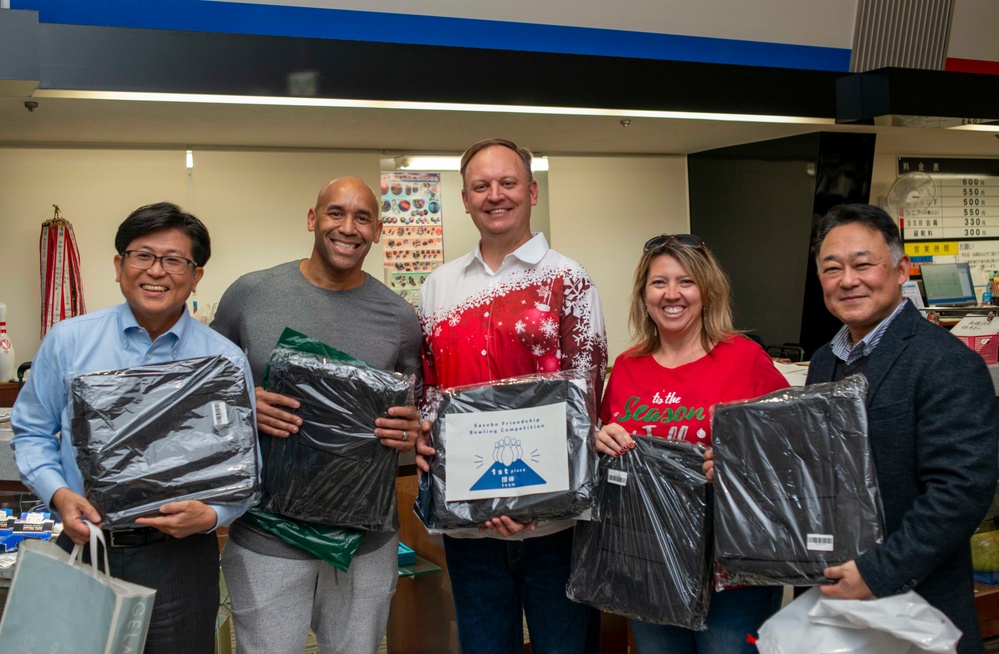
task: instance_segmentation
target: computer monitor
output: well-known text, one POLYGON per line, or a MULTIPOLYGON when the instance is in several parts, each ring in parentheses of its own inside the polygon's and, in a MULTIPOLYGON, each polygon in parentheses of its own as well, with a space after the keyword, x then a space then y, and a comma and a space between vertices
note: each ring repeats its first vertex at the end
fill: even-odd
POLYGON ((976 305, 976 298, 969 263, 948 263, 944 264, 921 264, 920 271, 928 305, 971 306, 976 305))

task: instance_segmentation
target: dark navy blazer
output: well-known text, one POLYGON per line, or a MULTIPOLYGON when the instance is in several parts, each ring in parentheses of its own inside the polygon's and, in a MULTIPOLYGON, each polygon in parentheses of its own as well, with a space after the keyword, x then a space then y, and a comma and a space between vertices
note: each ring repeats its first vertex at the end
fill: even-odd
MULTIPOLYGON (((999 417, 993 383, 982 358, 946 330, 927 321, 908 301, 869 357, 865 371, 869 384, 867 403, 869 435, 884 511, 887 540, 856 559, 859 571, 876 597, 914 590, 947 615, 964 634, 958 652, 981 652, 983 647, 974 602, 969 539, 990 506, 996 490, 999 432, 999 417)), ((827 343, 813 355, 806 383, 832 381, 836 359, 827 343)))

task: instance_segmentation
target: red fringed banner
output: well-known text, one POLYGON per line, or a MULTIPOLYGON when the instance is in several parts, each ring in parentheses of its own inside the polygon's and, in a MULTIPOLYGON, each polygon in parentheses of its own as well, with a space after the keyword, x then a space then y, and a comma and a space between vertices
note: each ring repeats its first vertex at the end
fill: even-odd
POLYGON ((52 326, 61 320, 86 313, 80 271, 80 254, 71 224, 60 216, 56 206, 54 218, 43 223, 40 239, 40 268, 42 307, 41 320, 41 332, 42 338, 52 326))

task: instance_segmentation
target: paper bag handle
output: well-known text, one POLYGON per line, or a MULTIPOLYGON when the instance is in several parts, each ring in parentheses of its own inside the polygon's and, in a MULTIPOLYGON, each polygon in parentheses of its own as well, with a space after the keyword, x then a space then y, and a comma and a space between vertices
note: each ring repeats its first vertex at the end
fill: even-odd
MULTIPOLYGON (((96 577, 102 575, 110 577, 110 566, 109 562, 106 542, 102 530, 84 518, 83 521, 88 527, 90 531, 90 545, 92 574, 96 577), (103 574, 100 570, 98 564, 99 559, 98 554, 98 542, 102 546, 104 565, 104 569, 103 574)), ((83 565, 82 560, 84 545, 75 544, 70 556, 70 562, 83 565)))

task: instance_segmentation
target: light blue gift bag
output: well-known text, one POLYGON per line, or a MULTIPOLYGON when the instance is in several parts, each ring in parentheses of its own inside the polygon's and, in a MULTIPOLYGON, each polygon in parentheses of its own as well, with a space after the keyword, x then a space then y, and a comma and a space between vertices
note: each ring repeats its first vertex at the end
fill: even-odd
POLYGON ((21 544, 10 590, 0 625, 0 652, 99 654, 130 654, 142 652, 145 642, 155 594, 152 589, 113 578, 107 572, 109 568, 103 533, 90 524, 91 565, 82 563, 83 547, 77 545, 69 555, 53 542, 29 539, 21 544), (102 557, 105 571, 100 570, 97 563, 102 557), (103 551, 103 557, 97 556, 99 542, 103 551))

